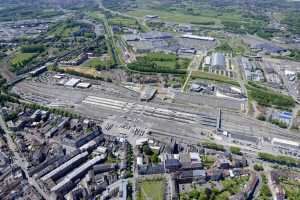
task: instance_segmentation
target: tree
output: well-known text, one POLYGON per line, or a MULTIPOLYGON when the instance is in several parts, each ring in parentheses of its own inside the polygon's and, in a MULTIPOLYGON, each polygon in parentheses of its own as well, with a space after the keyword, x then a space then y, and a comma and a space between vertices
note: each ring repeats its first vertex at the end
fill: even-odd
POLYGON ((234 154, 241 155, 242 155, 242 154, 239 147, 230 147, 230 152, 234 154))
POLYGON ((272 194, 267 184, 263 184, 260 191, 261 192, 261 196, 264 197, 271 197, 272 195, 272 194))
POLYGON ((263 166, 259 164, 255 164, 254 166, 254 170, 257 171, 263 171, 264 170, 263 166))
POLYGON ((151 162, 155 164, 162 162, 161 161, 159 157, 158 153, 154 152, 152 156, 151 157, 151 162))
POLYGON ((147 155, 152 155, 153 153, 151 149, 148 144, 149 143, 145 143, 142 148, 143 152, 147 155))

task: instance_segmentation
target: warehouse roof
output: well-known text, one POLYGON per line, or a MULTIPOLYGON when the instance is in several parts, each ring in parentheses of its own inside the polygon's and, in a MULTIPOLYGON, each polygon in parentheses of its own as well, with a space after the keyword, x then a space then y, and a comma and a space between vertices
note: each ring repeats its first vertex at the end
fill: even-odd
POLYGON ((62 170, 68 167, 79 160, 88 156, 88 152, 84 152, 74 157, 68 161, 58 167, 52 171, 41 178, 42 181, 44 181, 54 176, 62 170))
POLYGON ((169 169, 170 168, 180 168, 182 165, 179 160, 175 159, 167 159, 165 162, 165 168, 169 169))
POLYGON ((278 53, 282 52, 287 51, 287 49, 280 47, 277 46, 269 43, 261 43, 256 45, 255 44, 254 48, 259 49, 261 49, 269 53, 278 53))
POLYGON ((79 88, 88 88, 92 85, 90 83, 82 82, 83 83, 78 83, 77 86, 79 88))
POLYGON ((75 86, 80 82, 80 79, 72 78, 66 82, 65 85, 66 86, 74 87, 75 86))
POLYGON ((193 39, 200 40, 213 41, 216 39, 212 37, 200 36, 188 34, 184 34, 183 36, 182 34, 182 38, 193 39))
POLYGON ((141 36, 141 38, 146 39, 161 39, 170 38, 174 37, 169 33, 163 32, 146 32, 148 33, 143 33, 139 36, 141 36))
POLYGON ((225 66, 225 58, 224 54, 220 53, 214 53, 212 57, 211 65, 214 66, 226 67, 225 66))
POLYGON ((70 173, 60 182, 52 188, 51 187, 51 191, 58 191, 60 190, 71 181, 81 173, 86 170, 88 169, 105 158, 103 155, 101 156, 97 156, 94 158, 88 161, 77 168, 70 173))

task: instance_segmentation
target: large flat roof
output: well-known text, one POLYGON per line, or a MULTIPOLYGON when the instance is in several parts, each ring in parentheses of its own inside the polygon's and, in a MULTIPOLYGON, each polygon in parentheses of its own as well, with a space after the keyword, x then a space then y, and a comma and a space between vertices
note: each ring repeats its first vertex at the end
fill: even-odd
POLYGON ((200 36, 188 34, 184 34, 183 36, 182 34, 182 38, 194 39, 199 40, 213 41, 216 39, 212 37, 200 36))
POLYGON ((71 165, 75 162, 78 161, 78 160, 88 156, 88 151, 87 153, 86 151, 74 157, 58 167, 47 174, 40 179, 43 181, 44 181, 48 179, 53 177, 54 176, 62 170, 71 165))
POLYGON ((70 181, 79 174, 85 170, 86 170, 97 163, 98 162, 104 159, 106 157, 103 155, 99 156, 97 156, 83 164, 68 174, 63 180, 53 187, 51 189, 52 193, 53 191, 57 191, 59 190, 63 187, 70 181))
POLYGON ((77 85, 75 84, 78 84, 80 81, 80 79, 72 78, 66 82, 65 85, 65 86, 69 86, 73 87, 77 85))

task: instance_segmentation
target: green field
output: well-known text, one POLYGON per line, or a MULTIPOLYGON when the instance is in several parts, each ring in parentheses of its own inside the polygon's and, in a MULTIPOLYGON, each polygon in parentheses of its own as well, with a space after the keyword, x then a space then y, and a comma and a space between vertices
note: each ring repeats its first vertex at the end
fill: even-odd
POLYGON ((135 19, 133 18, 126 18, 118 17, 108 18, 108 23, 111 25, 115 25, 129 27, 129 28, 138 29, 143 32, 149 31, 149 28, 135 19))
POLYGON ((163 200, 164 198, 165 187, 165 183, 164 180, 147 180, 138 183, 139 190, 137 194, 137 200, 145 200, 149 199, 156 200, 163 200))
POLYGON ((190 59, 179 58, 174 54, 155 53, 151 53, 147 55, 142 57, 139 57, 138 60, 147 62, 151 62, 155 63, 158 67, 162 68, 179 69, 186 69, 188 66, 190 62, 190 59))
MULTIPOLYGON (((20 20, 37 19, 43 19, 50 18, 63 15, 65 13, 64 12, 57 9, 48 9, 40 7, 38 8, 35 6, 30 5, 32 4, 25 5, 21 5, 21 4, 16 6, 10 5, 9 6, 5 5, 4 6, 1 10, 0 15, 0 21, 16 21, 20 20)), ((4 2, 0 3, 2 7, 4 2)))
POLYGON ((137 21, 134 19, 129 18, 113 17, 115 18, 110 18, 108 21, 110 25, 118 25, 130 27, 135 26, 133 27, 137 26, 137 21))
POLYGON ((78 31, 79 31, 79 27, 67 27, 63 25, 62 25, 58 27, 57 27, 55 31, 51 32, 49 35, 53 36, 57 36, 68 37, 72 34, 71 33, 78 31))
POLYGON ((95 58, 90 59, 82 65, 84 66, 82 67, 87 67, 96 68, 98 70, 107 69, 113 66, 113 62, 111 58, 109 57, 105 58, 107 59, 95 58))
POLYGON ((199 16, 187 15, 176 11, 172 11, 158 10, 154 10, 148 9, 150 10, 144 10, 141 9, 137 10, 128 12, 128 14, 137 17, 143 17, 146 15, 157 15, 164 21, 171 21, 181 23, 201 22, 209 22, 213 21, 217 23, 220 23, 220 20, 215 18, 215 15, 213 19, 211 16, 199 16))
POLYGON ((97 21, 102 21, 104 18, 105 17, 104 14, 101 13, 96 11, 90 11, 85 13, 91 18, 97 21))
POLYGON ((188 59, 178 58, 175 54, 155 53, 151 53, 141 57, 137 57, 137 61, 128 65, 128 68, 135 71, 145 72, 164 73, 181 74, 186 72, 186 68, 187 68, 190 62, 190 59, 188 59))
POLYGON ((257 84, 253 82, 249 82, 246 86, 248 93, 250 99, 255 101, 259 104, 265 106, 270 107, 274 106, 280 109, 289 109, 294 107, 295 103, 292 97, 278 93, 272 90, 257 84))
POLYGON ((60 23, 54 26, 48 33, 49 36, 67 37, 73 36, 72 35, 73 33, 81 31, 80 30, 80 28, 87 27, 88 25, 83 23, 75 22, 67 22, 63 23, 60 23))
POLYGON ((216 27, 221 28, 226 31, 236 33, 248 33, 253 34, 260 31, 261 34, 266 24, 264 18, 260 16, 257 16, 244 12, 238 8, 234 9, 225 9, 219 10, 212 8, 182 8, 169 5, 171 6, 169 8, 161 7, 149 7, 149 9, 136 9, 132 11, 129 11, 126 13, 132 16, 143 18, 146 15, 155 15, 159 16, 162 21, 174 22, 179 23, 189 23, 197 25, 206 26, 212 26, 216 27))
POLYGON ((206 23, 213 22, 217 24, 221 24, 222 21, 239 22, 243 23, 247 23, 251 20, 247 19, 243 19, 242 15, 239 11, 233 12, 221 12, 223 13, 213 10, 214 9, 199 10, 199 12, 194 14, 190 13, 186 13, 186 12, 180 9, 169 10, 165 9, 137 9, 139 10, 129 11, 127 14, 137 17, 143 17, 146 15, 158 15, 162 21, 171 21, 179 23, 206 23))
POLYGON ((22 68, 34 58, 37 54, 33 53, 17 53, 11 60, 11 69, 12 71, 16 71, 22 68))
POLYGON ((191 76, 194 79, 200 79, 213 81, 223 83, 229 84, 237 86, 240 86, 238 82, 231 79, 225 76, 215 74, 207 72, 199 71, 194 71, 191 76))
POLYGON ((93 59, 89 59, 85 64, 84 62, 84 66, 89 67, 96 67, 102 65, 104 65, 104 62, 99 58, 91 58, 93 59))

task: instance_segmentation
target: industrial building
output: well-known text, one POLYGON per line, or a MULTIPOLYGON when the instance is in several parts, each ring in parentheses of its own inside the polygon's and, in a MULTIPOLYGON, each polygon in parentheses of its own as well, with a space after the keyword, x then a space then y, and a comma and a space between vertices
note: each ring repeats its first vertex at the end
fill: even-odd
POLYGON ((256 66, 251 62, 250 62, 248 58, 244 57, 243 56, 240 60, 240 64, 244 72, 245 78, 250 81, 263 81, 264 79, 264 75, 261 69, 256 68, 256 66))
POLYGON ((68 87, 74 87, 79 83, 80 83, 81 80, 80 79, 72 78, 71 79, 67 81, 64 85, 68 87))
POLYGON ((91 87, 91 84, 89 83, 81 82, 83 83, 78 83, 77 86, 79 88, 84 88, 85 89, 91 87))
POLYGON ((141 98, 140 96, 141 101, 149 101, 153 98, 157 91, 157 90, 156 88, 146 87, 141 93, 141 98))
POLYGON ((284 72, 285 76, 287 76, 289 80, 290 81, 294 81, 295 80, 297 75, 296 74, 294 71, 286 70, 284 72))
POLYGON ((32 76, 37 76, 46 71, 47 71, 47 66, 43 66, 38 68, 34 70, 33 70, 30 72, 28 73, 32 76))
POLYGON ((86 162, 77 168, 66 176, 65 176, 63 180, 58 183, 58 184, 51 188, 51 192, 53 192, 57 194, 63 194, 67 192, 70 188, 74 187, 75 183, 76 180, 88 171, 91 167, 99 162, 105 158, 105 156, 97 156, 92 159, 86 162))
POLYGON ((185 34, 181 36, 182 38, 191 39, 199 40, 210 41, 215 41, 215 38, 212 37, 200 36, 188 34, 185 34))
POLYGON ((279 54, 287 51, 287 49, 280 47, 277 46, 270 43, 261 43, 256 45, 252 48, 254 49, 262 51, 266 53, 267 54, 279 54))
POLYGON ((288 124, 291 122, 292 118, 292 113, 290 112, 283 111, 285 112, 280 112, 279 115, 279 120, 280 120, 288 124))
POLYGON ((288 125, 289 124, 290 124, 292 120, 292 116, 293 117, 291 112, 283 111, 274 110, 272 113, 271 118, 272 116, 272 120, 277 120, 284 123, 288 125))
POLYGON ((206 171, 204 170, 191 170, 187 171, 182 171, 178 178, 179 183, 183 183, 200 182, 205 182, 206 180, 206 171))
POLYGON ((146 14, 145 19, 158 19, 160 17, 157 15, 147 15, 146 14))
POLYGON ((133 41, 139 41, 140 39, 140 37, 138 35, 134 34, 125 34, 127 35, 123 35, 122 38, 126 41, 128 42, 133 41))
POLYGON ((60 61, 60 64, 65 65, 69 65, 76 66, 81 64, 88 59, 88 58, 87 54, 84 53, 79 55, 75 58, 70 60, 62 61, 60 61))
POLYGON ((84 152, 74 157, 68 161, 58 167, 52 171, 41 178, 42 181, 46 181, 46 180, 51 178, 52 179, 56 179, 60 177, 67 172, 72 170, 73 169, 79 164, 83 162, 87 157, 89 155, 88 152, 84 152))
POLYGON ((226 70, 226 63, 224 54, 220 53, 215 53, 212 55, 211 66, 212 68, 218 70, 226 70))
POLYGON ((221 97, 227 98, 240 99, 246 99, 247 97, 243 94, 239 88, 226 86, 218 86, 216 92, 216 96, 221 97))
POLYGON ((169 39, 173 38, 173 35, 169 33, 163 32, 146 32, 148 33, 144 33, 140 34, 141 39, 144 40, 152 40, 165 39, 169 39))
POLYGON ((211 61, 211 57, 210 56, 206 56, 204 60, 204 66, 207 67, 210 65, 211 61))
POLYGON ((76 139, 73 139, 63 138, 62 141, 63 144, 71 147, 78 148, 86 144, 92 140, 98 137, 101 139, 103 139, 103 135, 101 135, 102 132, 97 131, 99 130, 95 130, 90 133, 82 136, 76 139))

